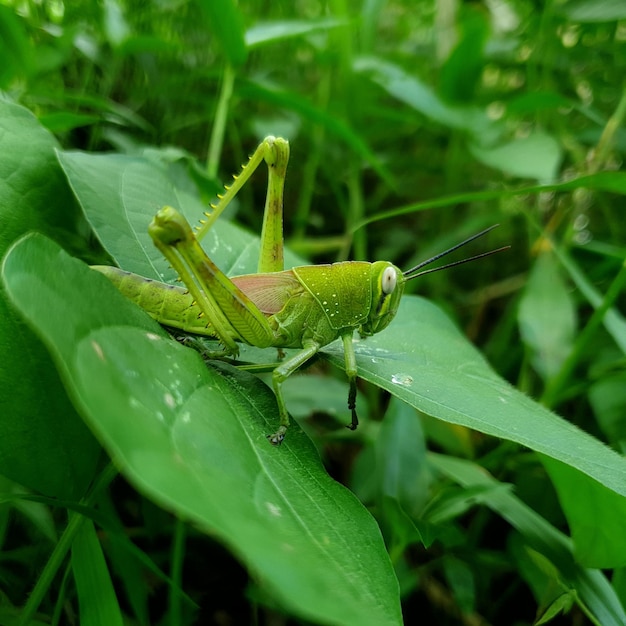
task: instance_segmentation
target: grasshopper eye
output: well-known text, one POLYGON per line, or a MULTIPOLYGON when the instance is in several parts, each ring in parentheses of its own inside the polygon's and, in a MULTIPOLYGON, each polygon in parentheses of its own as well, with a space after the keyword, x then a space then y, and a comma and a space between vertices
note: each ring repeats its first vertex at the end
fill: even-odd
POLYGON ((396 287, 397 277, 395 269, 392 267, 387 267, 384 271, 382 275, 381 282, 381 287, 383 294, 388 295, 392 293, 396 287))

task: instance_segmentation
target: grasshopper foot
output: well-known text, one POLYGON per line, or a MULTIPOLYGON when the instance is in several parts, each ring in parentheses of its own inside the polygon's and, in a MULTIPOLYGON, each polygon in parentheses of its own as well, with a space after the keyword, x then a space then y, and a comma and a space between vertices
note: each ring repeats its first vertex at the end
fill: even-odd
POLYGON ((352 407, 351 410, 351 423, 346 425, 347 428, 353 431, 357 429, 359 422, 358 417, 356 411, 356 409, 352 407))
POLYGON ((267 438, 272 445, 276 446, 280 446, 283 441, 284 440, 287 428, 286 426, 280 426, 278 430, 274 434, 270 435, 266 435, 267 438))

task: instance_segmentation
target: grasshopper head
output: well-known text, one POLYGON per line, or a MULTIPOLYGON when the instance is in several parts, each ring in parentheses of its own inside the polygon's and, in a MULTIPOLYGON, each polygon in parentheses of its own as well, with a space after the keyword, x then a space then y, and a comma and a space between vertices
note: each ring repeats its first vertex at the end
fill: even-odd
POLYGON ((361 334, 365 336, 379 332, 387 327, 396 314, 404 288, 406 282, 422 275, 438 271, 489 256, 500 251, 506 250, 511 246, 506 246, 431 269, 424 270, 420 269, 493 230, 498 225, 494 225, 472 236, 458 244, 420 263, 407 271, 403 272, 391 263, 383 261, 376 262, 371 265, 372 297, 370 309, 366 322, 361 326, 361 334))
POLYGON ((362 326, 360 331, 361 335, 366 336, 380 332, 387 327, 396 314, 404 288, 405 279, 401 270, 389 262, 383 261, 373 262, 371 267, 372 295, 370 310, 367 320, 362 326))

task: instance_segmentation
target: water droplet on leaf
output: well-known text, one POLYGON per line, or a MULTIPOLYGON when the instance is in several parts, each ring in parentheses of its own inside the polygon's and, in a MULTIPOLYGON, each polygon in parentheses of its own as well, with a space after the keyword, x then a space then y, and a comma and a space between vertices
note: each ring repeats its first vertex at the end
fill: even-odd
POLYGON ((406 386, 410 386, 413 382, 413 378, 406 374, 401 373, 397 374, 393 374, 391 377, 391 382, 395 384, 406 386))

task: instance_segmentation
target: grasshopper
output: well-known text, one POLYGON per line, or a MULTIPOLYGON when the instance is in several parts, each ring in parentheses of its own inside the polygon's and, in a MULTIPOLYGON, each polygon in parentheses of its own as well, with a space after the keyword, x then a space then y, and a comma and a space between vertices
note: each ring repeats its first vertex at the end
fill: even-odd
POLYGON ((185 288, 154 281, 110 266, 92 266, 108 277, 122 292, 138 304, 160 323, 192 334, 214 337, 220 341, 221 349, 208 357, 238 357, 238 341, 257 347, 300 348, 299 352, 282 362, 273 370, 272 381, 277 401, 280 423, 276 432, 267 436, 272 445, 281 445, 289 425, 289 416, 280 386, 288 377, 313 357, 323 347, 340 337, 343 343, 346 372, 349 384, 348 405, 351 415, 350 429, 355 430, 359 422, 356 411, 357 368, 353 342, 354 330, 365 336, 383 331, 395 317, 406 282, 418 276, 489 255, 504 248, 481 254, 436 268, 420 271, 425 266, 490 231, 493 226, 404 272, 390 262, 341 262, 330 265, 310 265, 284 270, 283 255, 283 191, 290 146, 286 140, 269 136, 262 142, 216 204, 212 204, 196 234, 178 210, 167 206, 158 211, 148 228, 150 236, 184 283, 185 288), (228 277, 216 266, 199 245, 201 239, 263 160, 267 165, 269 172, 257 274, 228 277))

